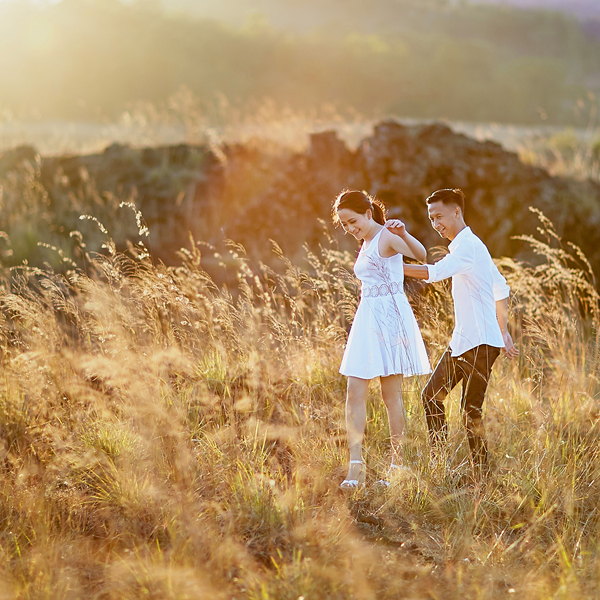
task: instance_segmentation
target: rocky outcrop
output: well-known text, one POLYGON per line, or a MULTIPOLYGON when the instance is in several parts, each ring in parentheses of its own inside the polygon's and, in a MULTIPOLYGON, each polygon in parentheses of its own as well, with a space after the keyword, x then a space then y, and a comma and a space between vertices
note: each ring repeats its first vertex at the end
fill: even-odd
POLYGON ((522 255, 527 250, 514 236, 535 233, 539 221, 529 210, 530 206, 539 208, 553 221, 560 235, 582 247, 600 273, 600 182, 583 182, 550 176, 542 169, 522 163, 515 153, 505 151, 499 144, 490 141, 480 142, 454 132, 447 126, 440 124, 405 126, 391 120, 377 124, 372 135, 364 140, 355 152, 348 150, 332 132, 313 135, 307 152, 290 160, 286 170, 271 188, 255 199, 229 228, 230 236, 255 248, 253 241, 273 237, 290 253, 303 240, 316 241, 322 228, 317 219, 328 219, 334 197, 344 187, 364 189, 378 196, 387 205, 390 215, 404 219, 411 231, 429 247, 443 243, 428 223, 424 199, 437 188, 461 187, 467 196, 466 218, 476 233, 485 239, 494 255, 522 255), (252 223, 252 236, 248 235, 248 223, 252 223))
MULTIPOLYGON (((553 221, 560 235, 583 248, 596 272, 600 274, 600 183, 552 177, 545 170, 522 163, 516 154, 508 152, 496 143, 475 141, 439 123, 405 126, 391 120, 376 124, 372 133, 353 151, 332 131, 312 135, 308 149, 302 153, 262 151, 258 146, 233 145, 221 149, 190 145, 137 149, 113 144, 100 154, 85 156, 39 157, 29 146, 0 154, 0 184, 10 175, 11 186, 5 186, 5 200, 18 175, 33 177, 44 191, 45 222, 56 232, 82 228, 78 218, 82 212, 97 216, 122 248, 135 234, 135 227, 126 226, 118 202, 131 199, 142 212, 150 230, 150 245, 155 258, 171 264, 178 262, 177 250, 188 243, 188 231, 198 240, 215 243, 227 237, 242 243, 252 255, 262 258, 270 255, 269 237, 279 243, 287 254, 294 255, 304 243, 315 248, 323 239, 323 220, 329 224, 332 201, 344 187, 368 190, 385 202, 391 216, 403 218, 411 231, 429 247, 443 243, 428 223, 424 199, 437 188, 462 187, 467 197, 466 220, 487 243, 493 255, 523 256, 526 247, 513 236, 534 233, 538 221, 528 207, 538 207, 553 221)), ((342 248, 356 248, 356 242, 336 232, 342 248)))
POLYGON ((82 200, 75 211, 87 210, 105 224, 119 246, 123 247, 127 239, 135 235, 135 229, 120 227, 118 221, 128 217, 116 214, 120 201, 132 201, 142 213, 151 232, 150 245, 157 258, 172 263, 177 260, 176 252, 187 243, 187 233, 197 214, 207 210, 220 194, 223 172, 220 161, 211 149, 201 146, 180 145, 168 147, 136 149, 114 143, 101 154, 42 158, 40 179, 51 199, 58 200, 65 192, 65 180, 70 192, 77 194, 82 200))

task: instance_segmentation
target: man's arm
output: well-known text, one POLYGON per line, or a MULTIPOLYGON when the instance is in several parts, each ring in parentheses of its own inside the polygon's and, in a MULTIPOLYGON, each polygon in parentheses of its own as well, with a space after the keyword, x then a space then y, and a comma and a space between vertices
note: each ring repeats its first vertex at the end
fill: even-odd
POLYGON ((438 262, 432 265, 404 265, 404 276, 422 279, 430 282, 440 281, 461 273, 467 272, 471 268, 473 260, 470 247, 460 247, 455 252, 448 254, 438 262))
POLYGON ((510 293, 510 289, 503 275, 499 271, 496 265, 492 262, 493 267, 492 269, 493 287, 493 291, 495 300, 507 299, 510 293))
POLYGON ((404 277, 410 277, 420 279, 429 279, 429 274, 428 268, 426 265, 422 265, 404 264, 404 277))
POLYGON ((508 330, 508 298, 504 298, 504 299, 496 301, 496 313, 498 322, 501 330, 504 343, 503 353, 509 358, 515 358, 519 353, 513 342, 512 338, 508 330))

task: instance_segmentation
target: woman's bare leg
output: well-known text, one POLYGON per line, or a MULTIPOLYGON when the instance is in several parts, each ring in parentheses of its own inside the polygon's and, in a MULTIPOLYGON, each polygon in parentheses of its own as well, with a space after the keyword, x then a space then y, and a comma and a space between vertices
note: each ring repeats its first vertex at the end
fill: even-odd
MULTIPOLYGON (((354 377, 348 377, 346 408, 346 421, 347 437, 350 454, 350 461, 356 461, 361 460, 363 436, 366 425, 366 402, 368 390, 369 380, 361 379, 354 377)), ((347 480, 357 480, 362 468, 361 464, 354 463, 349 465, 347 480)))
POLYGON ((397 465, 403 465, 404 463, 401 450, 404 439, 406 416, 402 396, 402 375, 393 375, 386 377, 380 377, 382 395, 387 411, 389 423, 391 450, 391 463, 397 465))

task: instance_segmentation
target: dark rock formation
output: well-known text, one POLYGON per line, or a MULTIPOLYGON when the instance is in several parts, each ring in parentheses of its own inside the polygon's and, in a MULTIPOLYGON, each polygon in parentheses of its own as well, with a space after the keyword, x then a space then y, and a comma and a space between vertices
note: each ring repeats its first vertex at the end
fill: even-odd
POLYGON ((81 210, 98 217, 121 248, 127 239, 135 238, 135 227, 119 227, 116 221, 128 219, 130 225, 134 222, 130 216, 114 214, 120 201, 133 201, 142 214, 151 232, 150 245, 157 258, 169 263, 177 261, 177 251, 187 244, 190 229, 198 238, 198 215, 207 210, 220 194, 223 172, 221 162, 210 149, 202 146, 181 145, 169 147, 136 149, 114 143, 101 154, 42 158, 40 180, 53 200, 65 193, 63 179, 67 180, 69 190, 83 198, 81 210))
POLYGON ((8 173, 22 167, 26 163, 35 164, 38 155, 36 150, 31 146, 25 145, 0 154, 0 174, 8 173))
MULTIPOLYGON (((524 245, 512 236, 534 233, 538 220, 529 210, 530 205, 541 209, 554 223, 560 236, 580 246, 600 274, 600 183, 551 177, 545 170, 521 163, 517 156, 493 142, 478 142, 439 124, 404 126, 394 121, 380 122, 354 152, 332 132, 313 134, 307 151, 300 153, 263 151, 257 146, 232 145, 221 150, 203 146, 179 146, 138 149, 112 144, 102 154, 40 158, 29 146, 0 154, 0 182, 33 176, 44 191, 45 229, 68 234, 69 230, 81 228, 80 213, 92 214, 105 224, 120 248, 135 237, 135 222, 118 208, 119 201, 132 199, 143 214, 151 232, 150 245, 155 257, 168 263, 178 262, 177 249, 188 244, 188 231, 197 239, 215 243, 227 236, 243 244, 252 255, 262 258, 270 255, 269 237, 278 242, 287 254, 294 255, 305 242, 314 248, 322 240, 323 220, 329 223, 332 201, 343 188, 363 189, 377 195, 387 205, 390 215, 404 219, 410 230, 429 247, 443 243, 428 223, 424 199, 437 188, 462 187, 467 197, 466 217, 473 230, 485 240, 493 255, 523 255, 524 245)), ((356 241, 337 232, 342 248, 356 248, 356 241)), ((0 229, 8 229, 11 223, 1 221, 0 229)))
POLYGON ((505 151, 498 143, 479 142, 460 134, 441 124, 405 126, 393 121, 377 124, 372 135, 364 140, 356 152, 348 151, 332 132, 314 135, 308 151, 290 161, 285 171, 269 190, 253 200, 229 228, 228 235, 252 247, 272 236, 290 253, 303 241, 316 241, 321 227, 316 218, 329 219, 333 198, 344 187, 364 189, 384 200, 391 216, 403 218, 411 231, 429 247, 443 243, 428 223, 424 199, 437 188, 461 187, 467 196, 466 218, 473 230, 485 240, 494 256, 516 255, 524 251, 523 245, 512 236, 535 233, 539 221, 529 210, 530 206, 539 208, 553 221, 560 235, 582 247, 596 269, 600 273, 600 183, 552 177, 543 169, 523 164, 515 153, 505 151), (253 223, 250 236, 247 223, 253 223))

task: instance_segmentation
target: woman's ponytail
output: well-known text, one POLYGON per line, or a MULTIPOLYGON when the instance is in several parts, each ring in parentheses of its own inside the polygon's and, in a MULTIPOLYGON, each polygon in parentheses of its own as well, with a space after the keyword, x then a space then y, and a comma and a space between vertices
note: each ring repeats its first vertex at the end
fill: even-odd
POLYGON ((381 201, 376 198, 371 197, 372 211, 373 215, 373 219, 379 224, 384 225, 386 220, 385 212, 385 207, 381 201))

